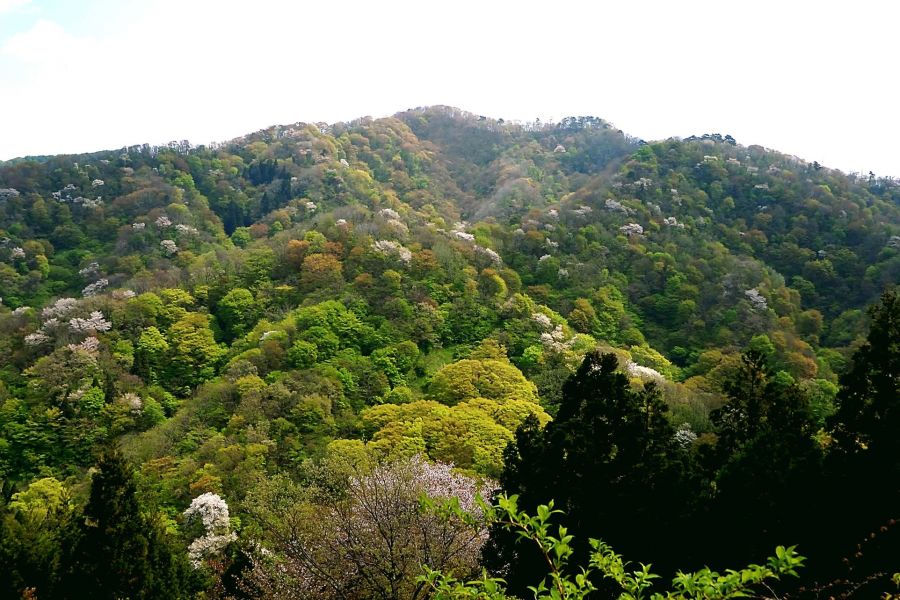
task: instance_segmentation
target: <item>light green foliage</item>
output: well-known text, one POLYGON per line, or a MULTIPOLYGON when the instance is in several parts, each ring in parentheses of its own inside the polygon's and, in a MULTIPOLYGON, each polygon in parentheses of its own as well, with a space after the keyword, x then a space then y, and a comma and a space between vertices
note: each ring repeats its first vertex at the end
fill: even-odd
POLYGON ((218 302, 217 314, 221 323, 231 338, 239 337, 252 327, 256 320, 258 313, 258 303, 249 290, 242 288, 233 288, 218 302))
MULTIPOLYGON (((535 600, 581 600, 597 590, 591 577, 599 575, 616 583, 620 587, 619 600, 719 600, 748 596, 759 586, 786 576, 796 576, 805 559, 796 553, 794 547, 776 547, 774 556, 769 557, 765 565, 754 564, 742 569, 720 573, 707 568, 691 573, 680 572, 673 578, 670 590, 664 592, 650 591, 659 575, 652 573, 650 565, 631 565, 601 540, 591 539, 590 567, 577 572, 568 565, 574 553, 572 545, 573 537, 564 526, 552 527, 551 517, 562 512, 554 509, 553 502, 538 506, 534 516, 518 509, 518 496, 502 495, 494 506, 484 506, 489 520, 518 535, 521 543, 535 543, 545 560, 551 574, 538 585, 531 587, 535 600)), ((426 573, 419 580, 430 586, 437 600, 507 600, 503 580, 483 574, 481 578, 465 582, 424 565, 426 573)), ((466 516, 456 508, 431 501, 427 504, 466 516)))
POLYGON ((433 378, 428 391, 430 397, 444 404, 453 405, 467 399, 482 397, 499 401, 514 400, 524 400, 538 404, 537 391, 533 383, 529 382, 519 370, 507 360, 488 359, 484 360, 465 359, 444 367, 433 378))
POLYGON ((318 348, 313 342, 302 340, 296 340, 288 351, 288 362, 295 368, 301 369, 311 367, 318 360, 318 348))
POLYGON ((225 350, 217 344, 209 327, 210 316, 199 313, 189 313, 172 325, 167 334, 170 351, 167 371, 170 378, 169 385, 176 389, 180 386, 192 386, 212 378, 219 360, 223 357, 225 350))
POLYGON ((450 407, 427 399, 399 404, 386 404, 366 409, 361 414, 362 425, 373 435, 367 447, 382 455, 412 455, 422 451, 432 459, 452 463, 459 467, 473 470, 482 474, 498 476, 503 466, 503 452, 507 444, 513 440, 515 431, 529 415, 534 415, 543 426, 551 419, 538 404, 527 400, 509 399, 500 401, 483 398, 471 398, 450 407))

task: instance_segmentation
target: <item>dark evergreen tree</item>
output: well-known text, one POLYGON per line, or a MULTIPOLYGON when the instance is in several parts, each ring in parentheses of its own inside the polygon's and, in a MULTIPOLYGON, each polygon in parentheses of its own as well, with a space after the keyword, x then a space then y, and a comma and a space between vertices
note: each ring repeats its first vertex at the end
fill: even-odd
POLYGON ((136 487, 130 466, 118 451, 110 450, 102 454, 92 481, 90 498, 84 509, 83 517, 72 533, 71 552, 66 561, 59 597, 74 599, 101 599, 138 598, 145 599, 190 597, 189 582, 192 575, 184 551, 176 551, 158 522, 144 515, 136 495, 136 487))
MULTIPOLYGON (((685 457, 674 442, 674 430, 665 415, 667 408, 652 383, 642 390, 632 390, 628 378, 617 370, 616 356, 595 351, 588 354, 577 372, 564 385, 562 402, 556 419, 541 431, 533 419, 523 424, 507 451, 502 483, 506 492, 519 494, 523 506, 531 510, 551 497, 566 514, 566 523, 577 538, 596 537, 622 548, 630 555, 666 568, 677 544, 683 560, 684 544, 679 531, 689 500, 685 457)), ((542 557, 530 556, 530 549, 514 547, 516 539, 496 531, 491 551, 510 563, 509 581, 512 588, 523 594, 526 585, 533 585, 543 576, 542 557)))

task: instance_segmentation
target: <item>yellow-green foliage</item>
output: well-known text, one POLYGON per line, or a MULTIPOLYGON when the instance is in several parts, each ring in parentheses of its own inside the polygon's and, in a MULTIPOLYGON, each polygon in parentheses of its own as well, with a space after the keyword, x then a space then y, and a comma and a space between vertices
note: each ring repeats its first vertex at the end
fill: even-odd
POLYGON ((529 414, 534 414, 543 426, 551 419, 537 403, 526 400, 512 399, 501 401, 480 397, 466 400, 450 407, 431 400, 423 400, 400 405, 389 404, 368 408, 360 414, 366 430, 373 434, 368 447, 381 455, 407 455, 424 452, 432 459, 452 463, 460 467, 496 477, 502 469, 502 454, 508 442, 513 440, 515 430, 529 414))
POLYGON ((538 396, 536 386, 527 380, 521 372, 507 360, 494 359, 482 360, 465 359, 444 367, 434 376, 429 389, 429 396, 435 400, 448 405, 454 405, 466 399, 482 397, 500 401, 515 399, 538 403, 538 396))

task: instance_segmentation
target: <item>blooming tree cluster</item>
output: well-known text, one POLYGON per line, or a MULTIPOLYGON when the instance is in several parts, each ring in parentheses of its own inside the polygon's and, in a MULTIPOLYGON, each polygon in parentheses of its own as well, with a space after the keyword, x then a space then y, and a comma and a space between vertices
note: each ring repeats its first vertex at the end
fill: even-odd
POLYGON ((106 319, 101 311, 93 311, 87 319, 75 317, 69 321, 69 327, 71 331, 76 333, 97 332, 103 332, 108 331, 112 328, 112 323, 106 319))
POLYGON ((85 297, 89 297, 97 295, 99 293, 109 285, 109 281, 105 278, 101 278, 85 287, 82 291, 82 293, 85 297))
POLYGON ((373 243, 373 249, 381 254, 389 256, 396 256, 399 260, 405 264, 409 264, 412 257, 412 252, 397 242, 388 240, 378 240, 373 243))
POLYGON ((188 522, 199 521, 203 526, 204 534, 194 540, 188 547, 188 554, 193 565, 198 568, 204 559, 219 552, 237 537, 235 533, 230 530, 229 508, 226 502, 217 494, 207 492, 193 499, 190 506, 184 511, 183 515, 188 522))
POLYGON ((744 292, 746 296, 755 310, 764 311, 767 309, 767 300, 755 287, 744 292))
POLYGON ((629 223, 619 228, 619 231, 629 237, 635 237, 643 235, 644 230, 640 224, 634 223, 629 223))
POLYGON ((355 468, 343 493, 312 504, 294 504, 280 517, 282 522, 275 532, 273 550, 281 559, 273 560, 272 555, 257 556, 252 581, 264 597, 287 598, 407 598, 415 600, 427 597, 427 593, 417 581, 422 565, 445 570, 466 578, 477 572, 481 549, 488 539, 487 524, 475 498, 489 496, 495 486, 492 482, 480 483, 472 478, 456 473, 450 464, 430 463, 419 455, 376 466, 372 470, 355 468), (424 495, 440 503, 451 501, 472 518, 466 519, 438 510, 426 510, 420 502, 424 495))
POLYGON ((639 378, 643 380, 654 380, 661 381, 666 378, 661 373, 654 369, 636 364, 632 361, 628 361, 625 367, 627 373, 633 377, 639 378))
POLYGON ((168 256, 176 255, 179 251, 177 244, 173 240, 168 239, 160 241, 160 245, 168 256))

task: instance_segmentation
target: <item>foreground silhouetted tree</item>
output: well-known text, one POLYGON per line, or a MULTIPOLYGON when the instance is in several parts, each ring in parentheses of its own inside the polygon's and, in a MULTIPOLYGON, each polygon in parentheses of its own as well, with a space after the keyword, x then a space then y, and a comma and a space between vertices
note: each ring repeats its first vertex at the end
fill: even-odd
POLYGON ((74 599, 129 599, 186 598, 191 596, 189 581, 192 576, 186 553, 174 548, 160 524, 144 514, 138 500, 132 471, 126 460, 116 451, 106 451, 101 457, 92 481, 90 498, 84 510, 82 519, 73 532, 70 555, 66 558, 59 597, 74 599))
MULTIPOLYGON (((615 354, 588 353, 578 370, 564 385, 562 402, 556 419, 541 430, 534 419, 523 424, 506 453, 506 467, 502 480, 504 490, 519 495, 523 506, 534 509, 543 498, 553 497, 567 515, 566 524, 581 537, 600 536, 643 560, 658 562, 670 554, 666 540, 676 538, 681 516, 687 505, 684 455, 675 442, 675 430, 665 416, 667 408, 653 384, 641 390, 632 389, 628 378, 618 371, 615 354)), ((547 572, 542 558, 516 545, 514 535, 498 530, 493 533, 492 551, 498 554, 490 559, 510 563, 508 578, 511 591, 524 594, 524 586, 536 583, 547 572)))

